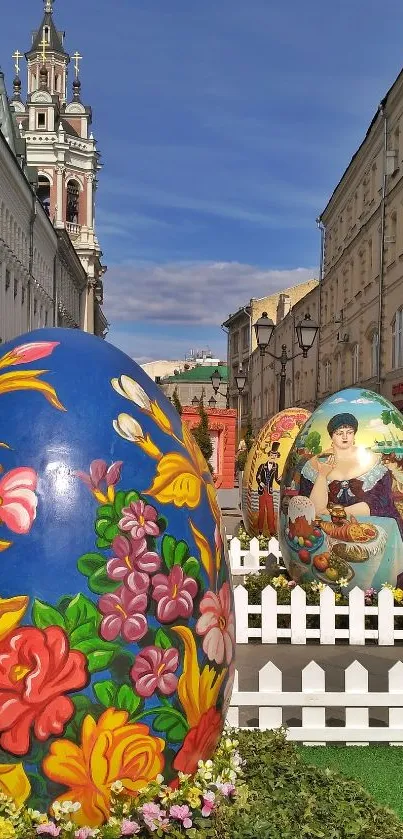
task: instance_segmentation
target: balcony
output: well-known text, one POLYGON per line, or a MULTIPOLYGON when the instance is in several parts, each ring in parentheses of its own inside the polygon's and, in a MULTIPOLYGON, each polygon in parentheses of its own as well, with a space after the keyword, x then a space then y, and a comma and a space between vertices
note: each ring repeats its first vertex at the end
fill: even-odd
POLYGON ((79 224, 74 223, 66 221, 65 226, 66 230, 72 238, 77 237, 80 235, 81 231, 81 225, 79 224))

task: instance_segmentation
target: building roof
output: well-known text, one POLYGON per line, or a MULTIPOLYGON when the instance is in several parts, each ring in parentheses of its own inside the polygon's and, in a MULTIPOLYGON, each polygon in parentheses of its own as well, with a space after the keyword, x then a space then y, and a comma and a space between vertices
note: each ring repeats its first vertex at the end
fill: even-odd
POLYGON ((172 376, 165 377, 160 381, 163 384, 182 382, 209 382, 214 372, 217 368, 225 384, 228 380, 228 370, 227 365, 212 366, 206 365, 200 365, 172 376))
POLYGON ((49 27, 49 39, 47 47, 48 50, 67 56, 68 54, 63 47, 64 32, 57 30, 53 21, 52 12, 46 10, 39 29, 33 32, 32 39, 32 45, 30 49, 26 54, 27 57, 34 52, 41 52, 41 48, 40 44, 43 37, 43 32, 45 27, 49 27))

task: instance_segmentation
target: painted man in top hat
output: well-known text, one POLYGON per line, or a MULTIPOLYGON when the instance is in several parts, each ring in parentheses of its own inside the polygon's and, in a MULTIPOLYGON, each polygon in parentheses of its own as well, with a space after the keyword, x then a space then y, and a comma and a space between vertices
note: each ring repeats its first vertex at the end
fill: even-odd
POLYGON ((258 486, 259 504, 258 529, 260 535, 274 535, 276 532, 276 526, 273 495, 273 485, 275 480, 278 484, 281 479, 278 472, 278 460, 280 456, 279 448, 280 442, 276 441, 271 444, 267 461, 259 466, 256 476, 258 486))

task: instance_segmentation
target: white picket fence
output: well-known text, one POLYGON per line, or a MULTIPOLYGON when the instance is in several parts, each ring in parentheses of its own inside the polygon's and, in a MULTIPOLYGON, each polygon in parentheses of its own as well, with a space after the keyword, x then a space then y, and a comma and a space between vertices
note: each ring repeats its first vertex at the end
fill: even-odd
POLYGON ((388 691, 368 691, 368 670, 355 660, 344 672, 344 691, 326 691, 326 672, 314 660, 301 671, 301 691, 282 691, 282 673, 272 662, 268 662, 259 672, 259 690, 239 692, 237 672, 226 724, 240 728, 240 709, 247 707, 258 708, 258 729, 279 729, 283 724, 283 709, 290 707, 301 708, 301 726, 292 726, 287 729, 288 739, 308 745, 325 745, 330 742, 337 742, 349 745, 368 745, 372 743, 386 743, 403 746, 403 663, 399 661, 388 671, 388 691), (383 726, 370 726, 370 709, 387 709, 387 724, 383 726), (327 724, 326 709, 343 709, 345 724, 327 724))
POLYGON ((260 550, 259 542, 257 538, 251 538, 248 548, 242 548, 240 540, 236 537, 232 537, 228 536, 228 546, 231 569, 233 576, 244 576, 250 573, 255 573, 260 570, 264 570, 266 566, 266 560, 269 557, 277 563, 280 571, 284 569, 278 540, 274 536, 269 540, 268 550, 260 550))
POLYGON ((305 644, 313 639, 317 640, 321 644, 334 644, 339 640, 354 645, 365 645, 369 640, 383 646, 393 645, 398 641, 403 641, 403 629, 395 629, 395 617, 403 617, 403 606, 396 606, 390 589, 382 589, 378 596, 378 605, 369 607, 365 603, 364 591, 355 587, 349 594, 349 606, 336 605, 334 591, 328 587, 321 591, 319 605, 307 605, 305 591, 297 586, 291 592, 291 605, 282 605, 278 603, 277 590, 270 585, 261 591, 261 603, 257 605, 250 604, 247 590, 241 585, 235 586, 236 640, 237 644, 247 644, 251 638, 258 638, 264 644, 277 644, 279 639, 289 639, 292 644, 305 644), (318 615, 318 628, 307 628, 307 616, 318 615), (377 628, 366 628, 365 619, 368 615, 377 618, 377 628), (250 627, 249 622, 249 615, 259 615, 261 627, 250 627), (348 616, 348 627, 340 629, 337 625, 337 616, 348 616), (288 627, 281 629, 278 625, 279 616, 289 616, 288 627))

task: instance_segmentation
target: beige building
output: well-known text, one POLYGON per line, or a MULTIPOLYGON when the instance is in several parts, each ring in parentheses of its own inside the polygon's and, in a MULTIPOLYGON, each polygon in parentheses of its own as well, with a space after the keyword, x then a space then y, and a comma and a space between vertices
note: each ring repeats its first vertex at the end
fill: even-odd
MULTIPOLYGON (((222 325, 227 330, 227 351, 228 367, 229 407, 237 409, 238 399, 238 392, 235 380, 240 364, 247 374, 247 378, 241 401, 242 417, 243 427, 249 414, 252 418, 252 422, 256 425, 258 417, 256 412, 261 409, 258 405, 255 391, 256 387, 260 394, 260 386, 252 383, 260 373, 260 367, 254 359, 254 372, 250 375, 250 363, 257 345, 253 326, 265 310, 276 325, 284 320, 298 301, 318 286, 318 281, 314 279, 307 282, 299 284, 272 295, 257 299, 252 297, 248 305, 242 307, 235 313, 230 315, 222 325), (255 396, 255 404, 253 408, 253 396, 255 396)), ((266 356, 265 365, 270 360, 266 356)))
POLYGON ((320 218, 324 235, 323 278, 320 297, 321 325, 319 365, 318 400, 342 387, 358 383, 381 393, 402 408, 403 377, 403 77, 401 73, 381 103, 362 143, 337 186, 320 218))
POLYGON ((175 360, 158 360, 147 362, 141 365, 142 368, 150 378, 159 383, 161 379, 189 370, 197 366, 205 365, 210 366, 214 365, 216 367, 220 364, 220 360, 216 358, 208 351, 197 351, 196 353, 190 354, 185 359, 175 360))
MULTIPOLYGON (((277 323, 268 348, 273 355, 279 356, 284 344, 290 360, 286 368, 286 384, 285 405, 303 407, 312 411, 315 406, 315 397, 318 373, 318 341, 317 337, 306 359, 302 356, 298 343, 295 327, 308 313, 317 323, 319 319, 319 287, 317 283, 311 290, 297 301, 289 312, 277 323)), ((278 412, 280 389, 280 374, 281 364, 266 353, 262 356, 257 346, 251 356, 249 371, 249 382, 251 397, 251 412, 252 426, 255 433, 271 416, 278 412)))

